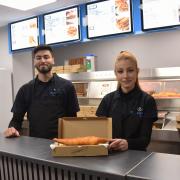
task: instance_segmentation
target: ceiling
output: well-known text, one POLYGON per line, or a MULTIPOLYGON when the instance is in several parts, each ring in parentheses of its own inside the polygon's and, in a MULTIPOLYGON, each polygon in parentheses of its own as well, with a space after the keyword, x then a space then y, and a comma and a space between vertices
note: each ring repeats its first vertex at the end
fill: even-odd
POLYGON ((0 27, 7 25, 9 23, 23 19, 37 15, 44 14, 44 13, 60 9, 71 6, 81 4, 83 4, 94 0, 57 0, 57 1, 48 5, 43 6, 26 11, 17 10, 12 8, 10 8, 0 5, 0 27))

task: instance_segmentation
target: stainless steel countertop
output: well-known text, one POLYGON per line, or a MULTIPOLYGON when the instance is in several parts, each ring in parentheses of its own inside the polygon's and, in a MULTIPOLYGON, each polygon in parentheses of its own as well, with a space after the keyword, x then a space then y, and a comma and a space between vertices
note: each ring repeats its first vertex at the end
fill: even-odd
POLYGON ((116 179, 124 179, 127 173, 135 166, 149 156, 152 152, 136 151, 131 151, 131 150, 123 152, 113 153, 108 156, 98 157, 53 157, 51 154, 51 150, 49 146, 52 142, 51 140, 22 136, 17 138, 5 138, 0 135, 0 155, 3 154, 25 160, 40 163, 47 164, 45 165, 61 168, 67 168, 71 170, 75 170, 79 172, 95 174, 96 175, 108 177, 116 179))

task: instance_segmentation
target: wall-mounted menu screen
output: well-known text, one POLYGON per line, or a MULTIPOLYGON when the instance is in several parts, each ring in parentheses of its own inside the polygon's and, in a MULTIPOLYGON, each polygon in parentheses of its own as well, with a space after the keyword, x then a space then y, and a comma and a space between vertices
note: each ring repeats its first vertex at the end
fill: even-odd
POLYGON ((39 43, 39 38, 38 40, 39 35, 38 24, 38 19, 37 17, 33 17, 28 19, 16 22, 10 24, 10 37, 11 49, 12 51, 17 50, 34 47, 38 45, 39 43))
POLYGON ((65 42, 78 40, 80 39, 79 20, 79 11, 78 7, 72 7, 70 8, 65 9, 58 11, 49 13, 44 15, 44 19, 45 39, 45 44, 51 44, 65 42))
POLYGON ((180 1, 178 0, 141 0, 141 6, 142 24, 143 25, 142 28, 143 30, 147 30, 160 28, 169 27, 180 25, 180 1))
POLYGON ((107 36, 117 34, 132 32, 132 19, 131 4, 131 0, 106 0, 102 1, 94 2, 90 3, 87 3, 86 7, 87 15, 87 30, 88 38, 94 38, 103 36, 107 36))

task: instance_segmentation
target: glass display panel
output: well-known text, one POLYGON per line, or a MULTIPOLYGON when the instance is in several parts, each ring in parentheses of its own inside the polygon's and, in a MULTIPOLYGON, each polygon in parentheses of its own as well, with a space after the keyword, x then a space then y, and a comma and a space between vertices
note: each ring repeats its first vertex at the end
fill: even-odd
POLYGON ((160 81, 160 80, 158 81, 140 81, 140 85, 141 89, 152 95, 155 98, 180 98, 180 91, 179 80, 160 81))
POLYGON ((10 36, 11 42, 10 40, 11 46, 11 50, 19 50, 21 49, 34 47, 38 45, 39 43, 38 36, 39 32, 38 27, 38 18, 36 17, 31 18, 13 23, 10 24, 10 36))
POLYGON ((49 44, 65 42, 78 40, 80 39, 79 22, 79 16, 78 7, 72 7, 70 8, 58 11, 44 15, 44 19, 45 37, 45 44, 49 44))
POLYGON ((180 1, 178 0, 170 0, 172 1, 166 0, 141 0, 141 11, 143 27, 142 26, 143 30, 157 29, 158 28, 168 27, 180 25, 180 1))
POLYGON ((87 30, 88 38, 92 38, 111 35, 132 32, 132 22, 131 1, 129 0, 104 0, 106 1, 102 1, 90 3, 89 2, 86 6, 87 16, 87 30))

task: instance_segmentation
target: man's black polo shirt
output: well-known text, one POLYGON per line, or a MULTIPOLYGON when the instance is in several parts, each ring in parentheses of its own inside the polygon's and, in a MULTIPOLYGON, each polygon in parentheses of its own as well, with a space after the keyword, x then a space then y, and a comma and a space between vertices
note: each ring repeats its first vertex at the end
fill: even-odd
POLYGON ((52 138, 57 137, 58 123, 58 118, 63 117, 70 117, 75 116, 77 111, 79 111, 79 107, 75 89, 72 83, 69 81, 57 76, 58 75, 54 74, 52 79, 47 82, 42 82, 37 78, 22 86, 18 92, 13 106, 11 111, 16 114, 18 118, 13 118, 10 123, 9 127, 14 127, 19 130, 21 127, 22 119, 18 117, 23 117, 27 111, 27 116, 29 121, 30 127, 29 126, 30 132, 30 136, 36 137, 47 138, 52 138))

